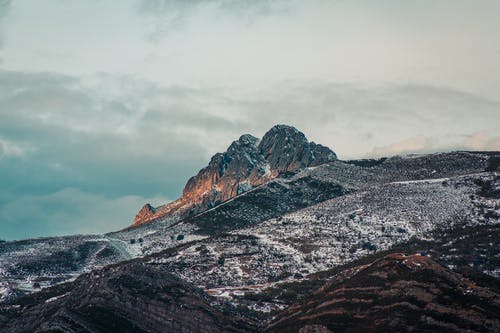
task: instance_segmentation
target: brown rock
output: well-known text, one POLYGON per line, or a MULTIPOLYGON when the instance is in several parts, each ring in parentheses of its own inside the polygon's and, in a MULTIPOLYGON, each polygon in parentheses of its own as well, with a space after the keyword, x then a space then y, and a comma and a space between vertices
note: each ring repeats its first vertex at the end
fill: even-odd
POLYGON ((150 218, 154 215, 156 211, 154 207, 153 207, 148 203, 146 204, 145 204, 137 214, 134 219, 134 225, 139 223, 141 221, 146 220, 150 218))

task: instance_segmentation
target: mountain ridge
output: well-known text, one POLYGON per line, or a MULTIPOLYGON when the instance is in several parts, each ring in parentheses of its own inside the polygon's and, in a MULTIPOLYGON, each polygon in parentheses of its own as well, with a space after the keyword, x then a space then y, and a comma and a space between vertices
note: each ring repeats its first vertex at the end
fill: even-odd
MULTIPOLYGON (((173 212, 138 226, 102 235, 71 236, 0 243, 0 327, 4 324, 14 332, 26 330, 31 325, 42 325, 47 330, 59 328, 97 332, 121 329, 152 332, 160 331, 174 322, 189 331, 261 331, 265 329, 284 331, 298 323, 304 328, 301 332, 329 332, 329 319, 319 322, 296 322, 293 313, 286 310, 288 306, 307 307, 304 296, 313 295, 319 284, 349 268, 362 268, 368 261, 394 251, 425 255, 444 267, 438 270, 455 270, 495 291, 500 284, 500 264, 497 259, 500 227, 500 203, 499 152, 454 152, 390 157, 377 160, 330 161, 323 163, 311 158, 318 145, 308 141, 297 129, 279 127, 265 134, 266 141, 245 134, 230 145, 226 153, 216 154, 206 168, 190 179, 187 191, 200 206, 184 207, 182 202, 173 212), (254 174, 262 182, 259 166, 268 166, 269 179, 258 185, 241 188, 254 174), (218 202, 216 193, 199 190, 220 185, 229 199, 218 202), (277 315, 284 319, 285 327, 272 319, 277 315), (80 298, 82 290, 89 291, 89 297, 80 298), (149 292, 148 285, 159 293, 149 292), (194 322, 186 321, 192 314, 194 322)), ((158 213, 161 208, 148 205, 139 213, 145 215, 158 213)), ((411 330, 413 323, 402 320, 394 327, 411 330)), ((317 301, 330 302, 327 295, 319 294, 317 301)), ((398 299, 406 303, 405 295, 397 294, 398 299)), ((377 274, 386 274, 382 266, 377 274)), ((494 324, 489 314, 485 319, 494 324)))
MULTIPOLYGON (((500 214, 495 210, 496 199, 481 199, 485 193, 497 193, 499 185, 494 173, 485 169, 496 170, 499 164, 493 160, 499 153, 451 152, 408 157, 400 156, 390 157, 375 165, 350 161, 335 161, 316 167, 303 169, 295 173, 288 173, 257 187, 204 212, 182 220, 159 219, 138 227, 100 235, 76 236, 0 243, 0 298, 5 299, 32 292, 73 278, 82 273, 108 264, 157 252, 191 241, 204 239, 220 233, 235 232, 239 229, 245 234, 257 232, 259 237, 282 234, 281 228, 289 228, 283 216, 305 208, 306 215, 312 215, 312 219, 298 218, 304 221, 291 224, 306 232, 316 234, 317 223, 323 224, 322 217, 333 214, 329 219, 339 219, 348 223, 372 220, 377 223, 369 228, 383 228, 387 222, 383 215, 408 223, 410 218, 421 219, 422 209, 429 209, 430 216, 440 218, 432 223, 425 221, 426 229, 446 223, 451 217, 449 207, 415 205, 412 196, 417 195, 429 203, 452 202, 469 215, 468 220, 475 223, 494 223, 500 214), (346 202, 347 206, 340 211, 311 207, 322 202, 328 207, 328 200, 341 196, 334 205, 346 202), (360 194, 367 208, 388 196, 394 198, 386 202, 394 203, 381 210, 380 203, 366 211, 358 211, 360 194), (461 200, 453 199, 461 187, 461 200), (456 180, 443 179, 460 176, 456 180)), ((338 261, 338 254, 352 258, 363 254, 366 248, 370 248, 369 238, 376 235, 363 227, 366 243, 348 236, 346 247, 361 248, 362 252, 336 254, 336 250, 329 254, 329 265, 338 261)), ((281 244, 297 244, 301 258, 306 259, 312 254, 302 253, 308 249, 315 254, 318 245, 326 240, 321 237, 316 242, 306 239, 277 239, 275 251, 281 252, 281 244)), ((386 228, 385 242, 394 243, 407 234, 393 233, 392 228, 386 228)), ((345 232, 352 232, 353 225, 345 232)), ((413 234, 417 231, 410 225, 413 234)), ((192 260, 185 257, 186 263, 192 260)))
POLYGON ((136 227, 152 220, 169 216, 173 219, 179 220, 213 207, 236 196, 279 176, 281 173, 294 172, 302 168, 316 166, 336 160, 337 156, 330 148, 308 141, 305 135, 294 127, 286 125, 275 125, 260 139, 248 134, 244 134, 237 140, 232 142, 225 152, 215 154, 210 160, 209 164, 188 180, 185 186, 181 197, 173 202, 157 207, 152 207, 149 203, 143 206, 135 217, 131 227, 136 227))

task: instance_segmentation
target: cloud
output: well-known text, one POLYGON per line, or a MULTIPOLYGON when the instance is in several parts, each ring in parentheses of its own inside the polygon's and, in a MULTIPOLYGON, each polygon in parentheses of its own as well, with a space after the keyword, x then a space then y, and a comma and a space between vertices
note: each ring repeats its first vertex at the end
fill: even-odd
POLYGON ((143 0, 138 3, 137 9, 140 14, 152 19, 150 25, 152 29, 149 35, 150 40, 157 42, 164 38, 171 32, 185 27, 189 20, 203 12, 208 12, 213 16, 219 17, 219 19, 229 15, 237 18, 239 22, 249 24, 260 18, 273 14, 286 12, 295 1, 289 0, 255 0, 251 1, 239 0, 193 0, 189 1, 173 0, 143 0))
MULTIPOLYGON (((0 52, 3 46, 3 35, 2 30, 3 26, 3 22, 5 18, 8 14, 10 12, 12 0, 0 0, 0 52)), ((0 54, 0 64, 2 63, 2 59, 0 54)))
POLYGON ((0 159, 4 158, 15 157, 22 157, 26 155, 28 153, 33 150, 33 148, 28 146, 3 139, 0 136, 0 159))
MULTIPOLYGON (((459 149, 498 149, 500 94, 500 61, 497 41, 499 0, 485 0, 480 3, 453 0, 409 2, 400 1, 194 0, 70 1, 48 0, 0 0, 0 35, 6 42, 0 46, 2 64, 0 79, 0 209, 25 200, 26 208, 40 206, 40 202, 63 201, 56 193, 73 194, 96 205, 122 198, 178 197, 187 179, 205 165, 213 153, 223 150, 243 132, 260 136, 275 123, 288 123, 302 130, 312 140, 330 146, 343 159, 403 153, 459 149), (88 196, 97 196, 100 200, 91 201, 88 196)), ((38 221, 40 230, 49 230, 50 219, 38 220, 34 209, 32 221, 38 221)), ((89 217, 93 209, 90 204, 82 214, 89 217)), ((18 228, 18 235, 30 233, 28 229, 18 228)), ((72 211, 67 203, 60 214, 72 211)), ((93 225, 80 219, 74 219, 83 225, 93 225)), ((129 223, 131 216, 123 219, 123 226, 129 223)))
POLYGON ((12 2, 12 0, 0 0, 0 22, 1 24, 1 20, 5 18, 10 11, 12 2))
MULTIPOLYGON (((213 154, 226 148, 233 139, 245 131, 259 136, 276 123, 289 123, 301 129, 314 140, 331 146, 343 159, 363 156, 411 137, 440 139, 433 148, 440 149, 461 144, 464 136, 481 131, 500 131, 500 125, 487 119, 494 119, 500 107, 500 102, 477 95, 450 88, 416 84, 397 85, 393 84, 377 85, 315 81, 290 81, 244 90, 232 87, 210 88, 194 88, 179 86, 164 86, 134 77, 103 74, 81 78, 45 73, 30 74, 0 71, 0 132, 4 140, 35 143, 41 154, 49 154, 62 165, 75 163, 72 159, 102 167, 130 168, 130 164, 122 165, 131 156, 140 156, 141 160, 132 162, 134 168, 146 168, 160 161, 171 168, 181 162, 191 166, 183 169, 193 173, 213 154)), ((181 182, 176 182, 175 188, 182 186, 181 182)))
POLYGON ((417 136, 399 142, 393 143, 387 146, 379 147, 374 148, 369 155, 372 157, 378 157, 398 155, 400 154, 419 153, 430 152, 435 147, 433 143, 432 139, 426 138, 422 136, 417 136))
POLYGON ((1 11, 0 12, 0 16, 4 16, 6 14, 10 7, 12 0, 0 0, 0 7, 1 11))
POLYGON ((468 135, 462 136, 462 140, 457 136, 452 140, 444 138, 417 136, 413 137, 381 147, 378 146, 365 156, 369 157, 378 157, 398 155, 412 154, 429 153, 443 151, 454 151, 458 150, 479 151, 500 151, 500 136, 491 134, 485 131, 480 131, 468 135))
POLYGON ((141 0, 126 1, 102 0, 98 1, 16 0, 13 4, 5 35, 8 45, 4 51, 4 68, 27 71, 49 71, 78 76, 104 72, 142 76, 162 84, 209 88, 228 86, 256 89, 261 85, 286 80, 316 80, 343 82, 357 81, 402 84, 413 82, 451 87, 498 99, 500 60, 495 35, 500 23, 496 16, 500 2, 493 0, 484 0, 479 4, 465 1, 445 0, 438 3, 398 1, 288 1, 244 0, 182 1, 141 0), (156 35, 161 42, 151 44, 144 36, 156 35))
POLYGON ((186 181, 208 162, 211 155, 226 149, 232 141, 245 132, 260 136, 276 123, 288 123, 300 129, 312 140, 330 146, 343 159, 397 154, 407 152, 426 152, 457 149, 497 149, 499 125, 493 122, 500 106, 497 101, 447 87, 420 85, 378 85, 316 81, 289 81, 261 86, 257 89, 241 89, 234 87, 203 88, 174 85, 166 86, 132 76, 104 74, 76 77, 51 73, 28 73, 12 71, 0 71, 0 184, 0 210, 3 218, 0 222, 0 237, 8 231, 13 239, 37 234, 85 232, 99 232, 104 229, 92 221, 103 221, 99 215, 113 217, 104 212, 119 211, 110 226, 118 228, 127 226, 140 206, 154 197, 175 198, 179 196, 186 181), (61 232, 50 226, 53 220, 60 221, 58 228, 71 217, 71 221, 61 232), (64 195, 80 197, 86 203, 85 210, 70 198, 62 199, 64 195), (29 228, 23 230, 15 220, 24 221, 29 228), (120 211, 118 206, 127 204, 134 209, 120 211), (5 222, 14 227, 7 229, 5 222))
POLYGON ((86 192, 72 188, 65 188, 56 192, 43 195, 26 195, 0 206, 0 215, 1 227, 0 238, 9 239, 83 233, 103 233, 120 229, 131 223, 134 215, 146 201, 156 204, 167 202, 167 198, 161 197, 146 198, 132 195, 113 198, 109 198, 100 194, 86 192))
POLYGON ((477 95, 451 88, 416 84, 392 84, 376 85, 353 83, 314 82, 288 82, 250 93, 240 95, 236 94, 227 97, 232 107, 241 110, 241 114, 247 115, 247 121, 251 127, 262 129, 269 127, 276 123, 289 123, 301 129, 315 141, 328 145, 344 159, 374 156, 386 153, 401 151, 396 145, 414 145, 413 150, 419 150, 418 144, 424 150, 444 150, 463 145, 463 137, 479 131, 500 132, 500 125, 490 120, 495 118, 500 108, 500 102, 477 95))
POLYGON ((467 149, 485 151, 500 151, 500 135, 494 136, 484 131, 479 131, 469 136, 464 140, 463 144, 467 149))
POLYGON ((23 156, 23 163, 10 159, 0 159, 0 180, 3 194, 20 195, 28 193, 51 193, 67 187, 71 187, 112 196, 128 194, 146 197, 156 192, 168 197, 176 197, 180 192, 187 178, 196 172, 205 162, 210 154, 204 142, 213 135, 202 128, 203 124, 212 124, 214 132, 232 125, 215 115, 205 114, 198 117, 204 123, 195 123, 197 118, 190 106, 194 107, 189 91, 180 91, 176 88, 146 92, 138 90, 135 94, 113 98, 78 80, 49 73, 30 74, 11 72, 0 72, 0 131, 2 156, 23 156))

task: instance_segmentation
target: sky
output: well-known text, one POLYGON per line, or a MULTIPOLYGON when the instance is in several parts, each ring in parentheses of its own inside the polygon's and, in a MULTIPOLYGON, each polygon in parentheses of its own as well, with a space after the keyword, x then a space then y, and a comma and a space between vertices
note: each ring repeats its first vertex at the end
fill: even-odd
POLYGON ((500 150, 500 2, 496 0, 309 0, 191 0, 0 0, 0 240, 82 233, 100 233, 128 227, 137 211, 147 202, 158 205, 178 198, 187 179, 203 167, 214 153, 223 151, 244 132, 261 136, 276 123, 290 124, 304 132, 309 139, 331 147, 341 159, 365 158, 400 154, 458 150, 500 150))

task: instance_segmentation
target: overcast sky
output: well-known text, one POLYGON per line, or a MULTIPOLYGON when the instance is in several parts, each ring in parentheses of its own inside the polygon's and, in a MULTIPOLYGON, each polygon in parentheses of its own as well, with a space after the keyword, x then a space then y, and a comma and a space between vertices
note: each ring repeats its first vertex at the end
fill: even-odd
POLYGON ((275 123, 293 124, 311 139, 330 147, 343 159, 371 157, 404 153, 444 151, 457 149, 500 150, 500 1, 496 0, 323 0, 298 1, 290 0, 142 0, 0 0, 0 239, 16 239, 39 236, 112 231, 129 225, 138 209, 147 202, 157 205, 178 197, 186 180, 204 166, 215 152, 224 151, 231 142, 245 132, 260 136, 275 123))

